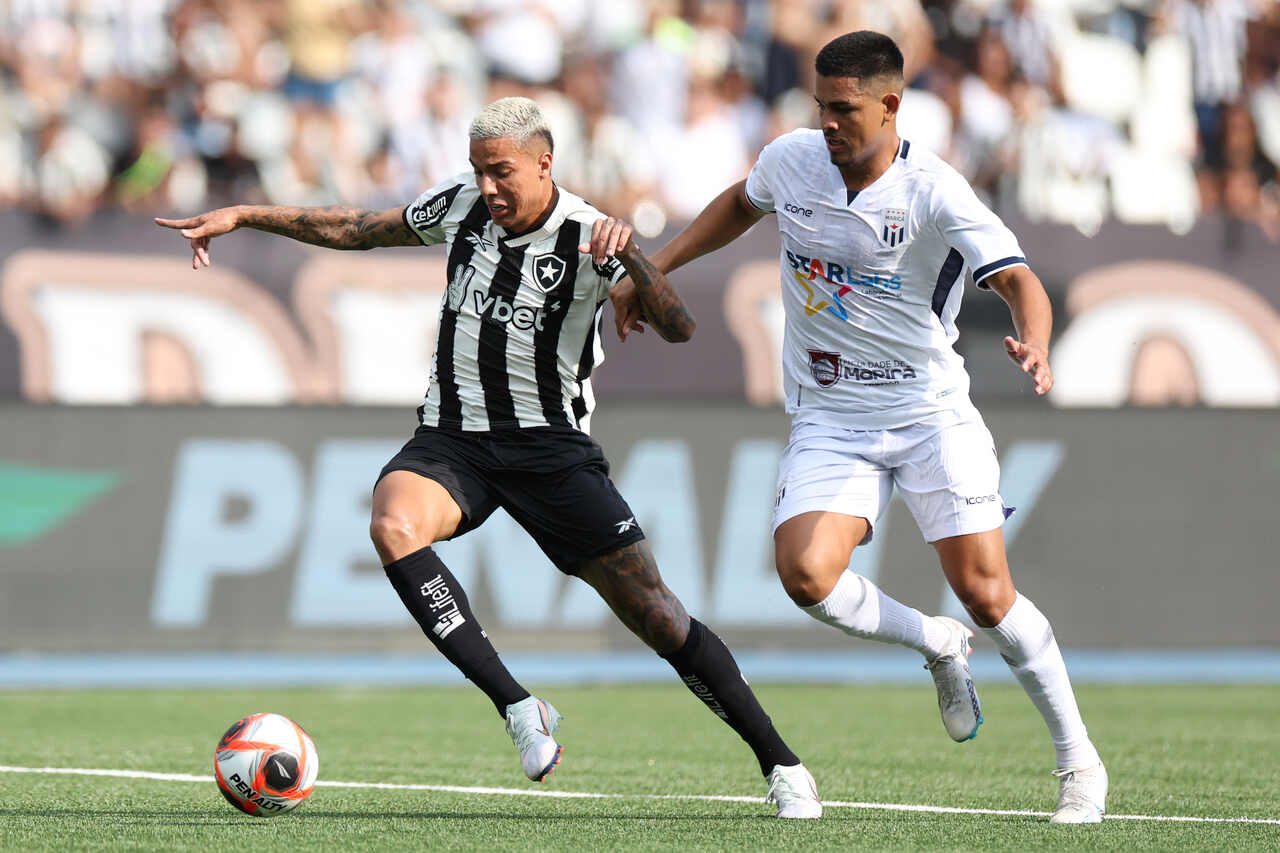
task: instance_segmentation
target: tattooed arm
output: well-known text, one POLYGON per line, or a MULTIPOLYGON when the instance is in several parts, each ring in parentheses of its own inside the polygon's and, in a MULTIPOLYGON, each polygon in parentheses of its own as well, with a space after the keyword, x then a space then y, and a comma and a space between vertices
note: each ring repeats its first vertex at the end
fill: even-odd
POLYGON ((579 251, 592 254, 597 265, 605 263, 609 257, 616 256, 626 270, 635 288, 635 295, 639 302, 646 320, 669 342, 684 342, 691 338, 696 325, 693 317, 667 278, 643 253, 631 238, 632 230, 627 223, 611 218, 594 222, 591 242, 579 246, 579 251))
POLYGON ((644 255, 632 240, 627 243, 618 256, 635 286, 637 296, 643 308, 645 317, 664 339, 670 342, 682 342, 690 340, 695 328, 695 320, 663 273, 644 255))
POLYGON ((285 236, 302 242, 338 249, 367 249, 385 246, 421 245, 417 235, 405 224, 401 207, 380 211, 342 207, 233 206, 214 210, 189 219, 173 220, 156 218, 156 224, 179 230, 182 236, 190 240, 193 251, 192 269, 210 265, 208 246, 212 238, 242 227, 251 228, 285 236))

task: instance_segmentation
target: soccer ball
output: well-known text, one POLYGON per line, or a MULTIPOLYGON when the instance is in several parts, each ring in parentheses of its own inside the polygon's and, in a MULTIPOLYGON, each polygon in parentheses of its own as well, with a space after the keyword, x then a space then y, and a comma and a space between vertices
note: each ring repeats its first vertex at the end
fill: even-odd
POLYGON ((215 750, 214 772, 219 791, 234 807, 248 814, 261 817, 272 817, 293 809, 311 794, 318 774, 318 758, 314 743, 301 727, 288 718, 275 713, 258 713, 246 717, 233 724, 222 737, 215 750))

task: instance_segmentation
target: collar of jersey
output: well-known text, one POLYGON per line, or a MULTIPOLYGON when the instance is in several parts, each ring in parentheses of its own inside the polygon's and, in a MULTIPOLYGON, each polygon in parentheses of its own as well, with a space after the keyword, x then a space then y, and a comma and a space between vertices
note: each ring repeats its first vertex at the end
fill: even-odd
POLYGON ((557 185, 553 184, 553 190, 556 194, 555 206, 542 224, 526 231, 513 234, 495 223, 495 227, 500 233, 500 238, 505 245, 516 246, 532 242, 544 235, 557 232, 565 217, 565 193, 559 189, 557 185))
MULTIPOLYGON (((853 200, 841 203, 842 207, 850 208, 861 199, 873 194, 904 159, 902 153, 903 146, 906 140, 900 137, 899 144, 895 150, 894 158, 889 167, 867 186, 860 190, 856 191, 853 200)), ((843 199, 848 191, 838 167, 833 164, 829 164, 834 172, 839 197, 843 199)))

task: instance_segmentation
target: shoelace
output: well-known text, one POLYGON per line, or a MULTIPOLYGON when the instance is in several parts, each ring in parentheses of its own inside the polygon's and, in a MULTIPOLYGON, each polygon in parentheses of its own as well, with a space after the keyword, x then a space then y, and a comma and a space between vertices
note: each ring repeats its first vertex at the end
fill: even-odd
POLYGON ((925 669, 931 672, 939 665, 943 662, 954 658, 963 661, 967 658, 968 638, 962 638, 957 648, 953 651, 947 653, 941 654, 933 660, 928 662, 924 666, 925 669))
POLYGON ((765 800, 781 804, 778 793, 779 791, 783 797, 789 796, 795 798, 802 796, 783 773, 777 773, 771 780, 769 789, 765 800))
POLYGON ((1067 807, 1077 807, 1096 808, 1097 806, 1088 790, 1088 781, 1077 775, 1084 771, 1076 769, 1070 770, 1052 770, 1053 775, 1061 780, 1061 785, 1059 799, 1059 809, 1067 807))

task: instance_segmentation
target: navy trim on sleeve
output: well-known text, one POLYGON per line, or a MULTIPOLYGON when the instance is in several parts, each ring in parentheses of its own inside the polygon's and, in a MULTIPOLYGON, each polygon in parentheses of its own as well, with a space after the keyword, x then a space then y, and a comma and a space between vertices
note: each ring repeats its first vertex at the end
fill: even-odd
POLYGON ((985 265, 975 270, 973 276, 976 284, 980 284, 982 280, 992 274, 1010 266, 1027 263, 1023 256, 1010 256, 985 265))
POLYGON ((744 187, 743 191, 743 195, 752 206, 763 213, 769 214, 770 213, 775 213, 776 211, 763 208, 752 199, 749 192, 744 187))

